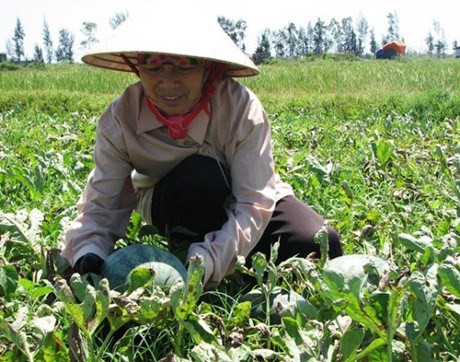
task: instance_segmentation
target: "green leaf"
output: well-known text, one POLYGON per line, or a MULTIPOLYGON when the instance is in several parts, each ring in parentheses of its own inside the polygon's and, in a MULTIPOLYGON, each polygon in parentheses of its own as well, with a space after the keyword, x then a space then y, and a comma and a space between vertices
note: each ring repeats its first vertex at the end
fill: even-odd
POLYGON ((171 289, 171 303, 173 307, 174 314, 181 320, 185 320, 190 313, 192 312, 202 293, 203 289, 202 279, 204 274, 204 262, 203 257, 196 255, 190 259, 187 274, 187 281, 184 287, 181 282, 175 283, 171 289), (182 290, 182 293, 179 291, 182 290))
POLYGON ((388 263, 384 259, 365 255, 353 254, 339 257, 328 261, 323 271, 323 279, 328 288, 323 292, 332 300, 345 300, 344 307, 347 314, 354 320, 362 324, 379 336, 386 339, 386 333, 383 323, 378 316, 378 311, 369 299, 364 299, 366 289, 375 289, 379 283, 380 277, 383 277, 389 268, 388 263))
POLYGON ((0 231, 7 232, 10 234, 13 240, 28 244, 29 240, 27 236, 27 231, 23 229, 22 225, 18 222, 16 220, 14 216, 9 214, 5 214, 0 211, 0 231))
POLYGON ((204 341, 206 343, 217 343, 217 339, 213 333, 212 330, 206 322, 199 316, 194 315, 190 315, 188 319, 183 323, 186 328, 196 344, 198 344, 204 341))
POLYGON ((268 264, 268 263, 264 254, 257 252, 252 257, 252 266, 255 272, 256 279, 259 284, 263 284, 263 282, 264 274, 267 268, 268 264))
POLYGON ((25 333, 19 330, 14 329, 13 326, 6 322, 2 316, 0 316, 0 334, 5 338, 14 344, 21 352, 21 353, 27 357, 29 361, 34 360, 30 351, 30 347, 27 341, 27 338, 25 333))
POLYGON ((45 339, 41 341, 41 347, 34 356, 34 361, 53 362, 66 362, 70 361, 70 356, 66 344, 61 340, 54 334, 48 334, 45 339))
POLYGON ((382 166, 386 165, 392 156, 394 151, 394 147, 393 142, 382 138, 377 140, 375 144, 375 155, 378 159, 381 165, 382 166))
POLYGON ((64 304, 64 308, 69 317, 74 320, 78 327, 86 333, 88 332, 85 322, 85 313, 80 305, 76 303, 73 293, 65 279, 57 278, 55 282, 55 292, 58 299, 64 304))
POLYGON ((427 236, 423 236, 419 238, 416 238, 412 236, 407 234, 402 233, 398 235, 397 241, 402 245, 408 249, 411 250, 418 252, 422 254, 424 253, 426 248, 432 247, 433 244, 433 240, 427 236))
POLYGON ((320 229, 315 235, 314 240, 316 244, 319 244, 320 248, 321 255, 320 264, 322 267, 325 264, 328 258, 329 246, 329 240, 326 225, 323 225, 320 229))
POLYGON ((19 278, 18 273, 15 267, 11 265, 0 266, 0 296, 5 296, 7 300, 10 300, 14 294, 18 286, 18 282, 19 278))
POLYGON ((356 352, 360 346, 364 338, 365 334, 363 328, 354 328, 352 329, 348 329, 343 336, 340 343, 340 350, 343 356, 344 361, 355 361, 356 352))
POLYGON ((356 356, 356 361, 361 360, 368 355, 373 351, 380 348, 380 347, 385 345, 386 344, 386 340, 382 338, 378 338, 374 340, 365 348, 365 349, 358 354, 356 356))
POLYGON ((288 335, 295 340, 296 344, 300 345, 303 341, 302 337, 299 332, 299 328, 300 328, 295 319, 290 317, 282 317, 282 322, 288 335))
POLYGON ((31 322, 31 326, 35 333, 41 340, 45 338, 48 334, 53 333, 54 330, 56 325, 56 318, 53 316, 44 316, 46 317, 41 317, 33 319, 31 322))
POLYGON ((191 358, 193 362, 213 361, 226 362, 234 362, 222 346, 219 349, 219 346, 204 342, 202 342, 193 348, 190 354, 191 358))
POLYGON ((151 268, 145 267, 138 267, 130 272, 129 277, 129 282, 128 293, 131 293, 138 288, 145 287, 154 280, 155 275, 155 271, 151 268))
POLYGON ((107 279, 102 279, 99 283, 97 291, 96 289, 95 308, 95 314, 90 331, 92 334, 107 316, 109 311, 110 299, 109 295, 110 291, 109 283, 107 279))
POLYGON ((415 271, 408 280, 407 285, 413 297, 409 299, 409 305, 411 309, 412 317, 413 321, 407 323, 406 330, 409 337, 414 341, 418 339, 424 331, 433 315, 439 290, 437 275, 438 266, 434 263, 427 271, 425 277, 421 272, 415 271))
POLYGON ((452 294, 456 297, 460 299, 460 273, 458 269, 453 265, 449 263, 445 262, 441 264, 438 270, 438 273, 441 279, 443 286, 452 294))
POLYGON ((241 327, 249 320, 251 312, 251 302, 249 301, 243 301, 245 302, 238 303, 233 309, 232 318, 230 322, 231 327, 237 326, 241 326, 241 327))

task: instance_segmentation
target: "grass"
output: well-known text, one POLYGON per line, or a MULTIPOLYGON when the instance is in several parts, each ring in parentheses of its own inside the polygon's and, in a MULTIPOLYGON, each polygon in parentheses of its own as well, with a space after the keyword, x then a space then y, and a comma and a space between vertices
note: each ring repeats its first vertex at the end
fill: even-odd
MULTIPOLYGON (((459 305, 460 185, 460 60, 452 59, 408 58, 400 61, 304 60, 275 61, 261 67, 261 76, 242 80, 262 99, 271 120, 276 167, 282 178, 293 185, 296 195, 320 212, 339 230, 346 253, 380 257, 391 262, 395 268, 382 289, 369 284, 375 263, 358 288, 347 279, 347 272, 333 274, 322 261, 294 260, 280 266, 256 257, 253 270, 243 270, 224 281, 218 290, 205 292, 198 300, 186 293, 199 287, 198 283, 160 294, 148 288, 134 296, 114 296, 101 281, 92 284, 75 276, 65 281, 52 264, 53 248, 60 248, 65 225, 75 216, 75 205, 91 169, 95 127, 99 113, 135 79, 133 75, 89 68, 83 65, 57 65, 0 72, 0 270, 0 360, 43 360, 46 354, 57 360, 68 360, 71 343, 90 344, 80 355, 91 361, 91 350, 104 356, 104 360, 128 358, 142 360, 160 359, 173 352, 176 357, 197 361, 214 354, 220 360, 290 360, 306 358, 317 360, 454 360, 460 351, 459 305), (249 304, 240 301, 241 274, 247 274, 267 297, 276 286, 300 293, 310 304, 297 305, 293 313, 285 311, 279 324, 251 317, 249 304), (128 330, 115 345, 104 338, 108 322, 112 329, 133 319, 145 322, 128 330), (161 311, 163 320, 152 316, 152 310, 161 311), (78 303, 78 295, 88 295, 84 303, 78 303), (190 313, 183 315, 184 302, 190 313), (111 349, 97 349, 109 345, 111 349)), ((133 215, 128 236, 136 239, 142 225, 137 214, 133 215)))

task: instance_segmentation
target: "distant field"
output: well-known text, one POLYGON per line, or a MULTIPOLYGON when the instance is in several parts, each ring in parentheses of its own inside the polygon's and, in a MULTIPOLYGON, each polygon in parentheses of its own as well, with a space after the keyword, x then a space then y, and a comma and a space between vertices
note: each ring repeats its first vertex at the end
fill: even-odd
MULTIPOLYGON (((197 361, 211 351, 223 361, 246 355, 248 360, 274 361, 303 360, 454 361, 460 353, 460 180, 460 59, 406 58, 400 61, 302 60, 276 61, 260 67, 261 76, 241 80, 260 97, 270 118, 276 167, 282 178, 292 184, 298 197, 319 211, 341 233, 345 252, 377 256, 392 262, 393 270, 376 284, 371 283, 378 264, 368 264, 366 274, 346 285, 347 270, 332 277, 324 271, 324 260, 317 264, 296 261, 280 267, 264 266, 274 279, 264 284, 257 278, 260 289, 279 286, 301 294, 310 304, 303 304, 277 324, 268 318, 261 321, 249 316, 248 304, 239 303, 238 279, 224 282, 218 291, 206 292, 201 300, 188 300, 191 313, 183 315, 170 306, 181 300, 166 293, 161 299, 150 289, 132 300, 137 318, 144 321, 109 351, 100 327, 90 331, 92 310, 73 330, 89 347, 83 353, 86 358, 132 358, 159 359, 170 353, 197 361), (160 321, 142 309, 141 305, 160 309, 168 318, 160 321), (225 338, 234 333, 241 337, 238 343, 225 338)), ((135 75, 95 69, 82 65, 48 65, 42 68, 26 68, 14 71, 0 71, 0 344, 0 360, 26 360, 31 356, 39 360, 46 354, 58 361, 68 359, 69 332, 80 304, 66 300, 65 293, 49 280, 51 248, 59 248, 64 225, 75 216, 75 205, 92 167, 92 152, 96 119, 106 106, 136 79, 135 75), (13 322, 20 311, 24 322, 13 322)), ((142 224, 135 213, 129 228, 129 237, 137 240, 142 224)), ((126 304, 107 296, 111 303, 118 303, 117 324, 126 304)), ((107 293, 99 284, 97 288, 99 308, 107 293)), ((106 309, 98 323, 111 313, 106 309)))

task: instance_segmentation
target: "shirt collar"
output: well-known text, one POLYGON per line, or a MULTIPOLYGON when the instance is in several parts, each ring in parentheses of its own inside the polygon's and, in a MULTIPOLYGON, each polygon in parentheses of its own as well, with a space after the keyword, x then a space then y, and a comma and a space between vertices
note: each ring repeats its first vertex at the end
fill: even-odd
MULTIPOLYGON (((145 100, 145 96, 142 96, 139 107, 140 107, 139 117, 137 121, 138 125, 137 130, 137 134, 144 133, 164 126, 155 116, 152 112, 148 107, 145 100)), ((209 122, 210 121, 209 117, 203 109, 197 116, 194 121, 190 124, 188 133, 190 137, 198 143, 202 144, 204 140, 209 122)))

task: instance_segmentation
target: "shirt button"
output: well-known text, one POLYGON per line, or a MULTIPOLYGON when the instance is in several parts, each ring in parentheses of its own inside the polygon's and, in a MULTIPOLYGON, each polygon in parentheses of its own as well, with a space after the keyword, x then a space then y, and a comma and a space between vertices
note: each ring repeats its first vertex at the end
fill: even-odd
POLYGON ((209 147, 207 145, 203 145, 200 150, 200 153, 204 155, 208 155, 209 153, 209 147))

